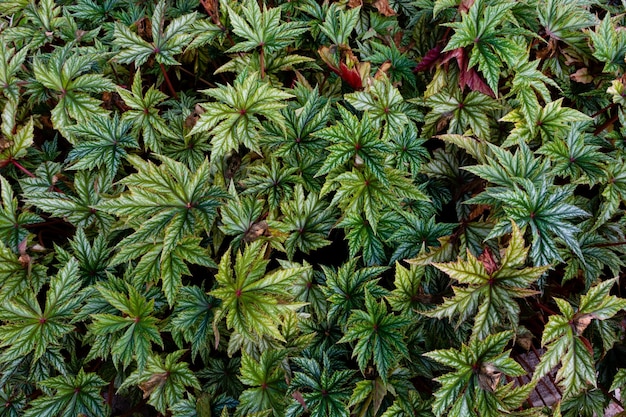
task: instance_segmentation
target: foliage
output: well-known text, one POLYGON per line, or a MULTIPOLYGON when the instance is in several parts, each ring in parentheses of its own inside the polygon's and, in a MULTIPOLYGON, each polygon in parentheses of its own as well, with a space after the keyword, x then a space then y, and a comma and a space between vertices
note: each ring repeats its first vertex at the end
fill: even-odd
POLYGON ((0 416, 151 415, 179 417, 214 416, 586 416, 599 415, 626 385, 623 357, 625 351, 626 179, 626 17, 622 3, 611 0, 296 0, 5 0, 0 5, 0 299, 0 416), (541 393, 547 377, 558 387, 551 400, 541 393), (535 367, 524 362, 525 349, 539 356, 535 367))

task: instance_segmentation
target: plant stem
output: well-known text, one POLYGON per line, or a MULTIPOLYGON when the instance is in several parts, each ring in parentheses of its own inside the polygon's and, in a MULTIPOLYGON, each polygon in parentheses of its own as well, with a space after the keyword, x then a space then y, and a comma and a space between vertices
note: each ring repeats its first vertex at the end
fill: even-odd
MULTIPOLYGON (((217 86, 215 84, 200 77, 197 77, 195 78, 199 81, 213 88, 217 88, 217 86)), ((195 77, 195 74, 192 72, 182 67, 180 67, 179 70, 188 75, 193 76, 195 77)))
POLYGON ((176 92, 172 84, 170 79, 164 66, 164 64, 160 63, 160 68, 165 80, 167 86, 173 98, 178 99, 177 93, 176 92))
POLYGON ((264 79, 265 77, 265 71, 264 46, 262 43, 260 46, 260 69, 261 79, 264 79))
POLYGON ((17 168, 27 175, 32 178, 33 178, 37 177, 27 169, 20 164, 20 163, 13 159, 11 159, 11 163, 17 168))

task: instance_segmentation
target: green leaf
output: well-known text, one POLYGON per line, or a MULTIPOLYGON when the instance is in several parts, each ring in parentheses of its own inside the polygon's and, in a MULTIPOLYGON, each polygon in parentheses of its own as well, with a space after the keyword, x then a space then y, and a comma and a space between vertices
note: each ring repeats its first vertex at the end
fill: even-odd
MULTIPOLYGON (((126 294, 109 289, 102 285, 95 285, 101 297, 118 311, 121 315, 104 313, 92 315, 93 322, 90 327, 90 331, 96 336, 104 338, 111 337, 108 349, 116 366, 122 364, 124 369, 130 365, 133 360, 137 362, 138 372, 145 370, 152 353, 152 342, 162 346, 163 342, 157 325, 158 321, 153 315, 154 309, 154 300, 149 301, 135 288, 126 284, 126 294)), ((94 346, 91 354, 94 354, 94 346)))
POLYGON ((237 43, 226 52, 247 52, 255 49, 260 48, 269 54, 285 48, 295 42, 299 36, 309 29, 301 21, 280 22, 281 12, 281 7, 268 8, 265 4, 262 11, 256 1, 252 0, 245 0, 241 6, 241 13, 243 17, 232 9, 227 6, 228 14, 233 27, 233 31, 236 35, 245 39, 245 41, 237 43))
POLYGON ((130 109, 124 112, 122 118, 122 122, 131 122, 133 133, 137 137, 141 134, 146 148, 150 149, 158 153, 161 149, 161 135, 168 137, 174 136, 174 134, 160 115, 157 106, 167 98, 165 94, 151 86, 144 95, 142 92, 142 85, 141 70, 136 71, 131 91, 118 87, 116 88, 118 93, 130 109))
POLYGON ((383 79, 373 79, 371 85, 364 91, 345 95, 346 101, 352 105, 355 109, 367 112, 371 119, 372 125, 376 128, 384 127, 384 136, 387 137, 395 136, 401 133, 409 122, 408 107, 399 91, 393 86, 388 78, 384 77, 383 79))
POLYGON ((227 235, 234 236, 232 245, 237 248, 241 241, 246 242, 254 240, 259 237, 255 233, 258 227, 261 232, 264 232, 257 222, 259 221, 263 212, 264 205, 263 201, 257 199, 252 196, 246 196, 241 199, 232 186, 230 192, 233 197, 220 209, 221 219, 223 224, 219 226, 220 230, 227 235))
POLYGON ((94 115, 88 123, 78 124, 67 128, 67 131, 81 139, 68 155, 68 160, 71 164, 70 169, 78 170, 99 168, 103 170, 109 178, 114 178, 119 170, 122 159, 128 155, 126 148, 139 148, 138 143, 128 132, 131 126, 130 122, 122 120, 117 114, 112 118, 98 115, 94 115))
POLYGON ((154 9, 151 20, 151 28, 152 42, 148 42, 136 34, 123 24, 116 22, 113 42, 121 48, 115 57, 119 63, 135 63, 136 68, 143 65, 153 53, 158 63, 166 65, 180 65, 173 57, 180 54, 192 39, 191 29, 196 18, 196 13, 185 14, 174 19, 165 27, 165 15, 167 4, 165 0, 160 0, 154 9))
POLYGON ((582 296, 579 303, 578 312, 574 310, 567 301, 555 298, 561 314, 551 315, 545 327, 542 337, 542 343, 547 349, 536 368, 532 379, 537 381, 550 372, 557 364, 561 363, 561 367, 557 372, 555 380, 562 389, 564 399, 572 397, 591 386, 596 386, 596 375, 590 342, 582 334, 593 319, 606 320, 614 316, 617 312, 626 308, 626 300, 608 294, 618 279, 610 279, 590 288, 586 295, 582 296))
POLYGON ((543 145, 537 152, 544 155, 554 162, 553 169, 554 174, 564 177, 568 177, 574 182, 583 182, 592 186, 606 179, 606 174, 603 168, 608 161, 607 157, 604 153, 600 152, 601 146, 591 144, 591 135, 582 133, 577 128, 573 128, 564 140, 555 138, 543 145))
POLYGON ((525 142, 528 143, 532 141, 539 135, 544 142, 551 140, 554 137, 563 137, 567 132, 569 128, 569 123, 576 122, 587 122, 591 120, 590 117, 572 108, 562 107, 563 98, 548 103, 532 114, 520 114, 520 110, 516 109, 504 116, 500 121, 513 122, 515 126, 501 147, 507 147, 525 142))
POLYGON ((63 129, 72 125, 72 119, 81 124, 86 124, 95 115, 105 116, 109 113, 101 107, 101 101, 89 95, 115 90, 115 85, 101 74, 88 73, 92 68, 93 62, 96 57, 94 53, 74 53, 69 47, 58 48, 46 59, 38 55, 33 61, 33 71, 36 81, 46 88, 54 93, 58 103, 52 110, 52 121, 55 128, 60 130, 70 141, 72 136, 63 129))
POLYGON ((184 399, 184 395, 187 391, 186 387, 190 387, 200 389, 200 385, 198 379, 189 368, 189 363, 180 360, 186 352, 183 350, 179 350, 166 355, 165 360, 153 355, 149 356, 146 365, 145 370, 141 369, 134 371, 124 382, 121 386, 121 388, 127 387, 131 385, 138 385, 148 399, 148 403, 155 407, 157 411, 163 414, 167 412, 168 408, 184 399))
POLYGON ((220 158, 230 151, 237 151, 240 143, 253 151, 260 153, 259 144, 259 131, 261 127, 261 117, 272 121, 282 127, 284 124, 283 117, 280 111, 285 105, 284 101, 293 97, 292 95, 273 87, 269 83, 259 80, 257 75, 244 72, 234 81, 234 85, 222 85, 218 88, 203 90, 203 92, 218 101, 200 104, 206 111, 202 114, 190 133, 209 132, 212 137, 212 146, 211 157, 215 160, 220 158))
POLYGON ((365 305, 366 311, 360 310, 354 310, 348 319, 346 333, 338 343, 357 341, 354 347, 352 357, 356 356, 359 367, 363 373, 371 359, 377 369, 379 375, 385 384, 388 380, 388 373, 397 363, 400 357, 408 357, 408 347, 404 339, 403 329, 410 324, 410 320, 404 317, 388 314, 388 310, 384 302, 377 303, 373 295, 365 292, 365 305))
POLYGON ((489 118, 489 114, 499 108, 497 102, 490 97, 477 91, 472 91, 463 98, 458 90, 454 90, 453 93, 443 92, 428 97, 425 104, 433 109, 425 116, 425 123, 423 135, 425 138, 440 131, 439 124, 445 122, 449 119, 449 125, 446 133, 459 134, 464 134, 466 129, 471 128, 472 131, 479 139, 490 140, 489 118))
MULTIPOLYGON (((54 277, 50 278, 49 287, 45 294, 45 308, 41 307, 36 293, 31 290, 26 290, 17 295, 13 295, 7 300, 3 302, 0 308, 0 318, 3 324, 0 328, 0 347, 4 348, 0 358, 0 362, 5 363, 24 360, 32 353, 30 360, 37 361, 50 352, 59 350, 63 345, 63 337, 74 331, 74 327, 71 323, 84 297, 76 295, 80 289, 81 283, 78 272, 78 263, 72 257, 54 277)), ((16 266, 2 263, 3 267, 7 273, 7 267, 16 266)))
MULTIPOLYGON (((444 303, 424 314, 438 318, 459 316, 459 324, 474 316, 474 323, 471 340, 481 340, 492 332, 497 326, 508 325, 515 329, 519 321, 520 307, 514 299, 535 295, 536 291, 529 288, 542 274, 548 270, 548 266, 540 267, 524 267, 529 249, 525 247, 522 233, 513 222, 513 230, 509 244, 502 257, 500 265, 495 267, 488 264, 484 264, 468 251, 466 261, 461 259, 456 262, 433 265, 461 284, 467 285, 462 287, 454 286, 454 297, 444 299, 444 303)), ((493 256, 488 251, 486 256, 493 256)))
MULTIPOLYGON (((161 156, 162 163, 158 166, 135 157, 129 158, 139 171, 126 177, 121 182, 129 187, 129 192, 117 198, 108 200, 98 205, 98 209, 122 217, 128 225, 134 229, 134 233, 124 239, 117 245, 124 254, 121 258, 128 260, 142 256, 147 250, 144 244, 162 242, 161 252, 153 253, 160 256, 163 263, 178 247, 180 259, 193 252, 193 262, 198 263, 201 257, 196 238, 203 232, 208 233, 217 214, 217 208, 220 204, 220 199, 227 198, 228 194, 220 188, 213 186, 206 180, 209 176, 209 164, 206 159, 194 173, 186 165, 161 156)), ((169 299, 173 300, 175 293, 167 292, 169 299)), ((199 264, 212 264, 209 259, 199 264)))
POLYGON ((336 221, 335 212, 322 201, 318 198, 316 193, 310 193, 305 197, 304 191, 301 185, 297 185, 292 200, 284 201, 281 205, 282 218, 278 221, 270 222, 271 226, 289 234, 284 243, 289 258, 292 259, 296 251, 296 249, 308 254, 311 251, 327 246, 331 242, 327 239, 331 229, 336 221))
POLYGON ((202 289, 196 286, 182 286, 176 301, 176 307, 171 317, 170 326, 172 334, 179 346, 182 345, 182 340, 191 343, 192 355, 194 359, 199 353, 206 362, 209 357, 212 336, 214 336, 214 331, 212 325, 215 309, 218 305, 218 301, 205 293, 202 289))
POLYGON ((605 64, 603 72, 614 72, 619 71, 624 68, 624 62, 623 58, 626 53, 626 35, 622 30, 618 30, 611 18, 610 14, 607 14, 600 24, 596 26, 596 31, 587 31, 593 44, 593 56, 605 64))
POLYGON ((37 288, 45 282, 46 272, 46 268, 42 265, 30 265, 25 258, 20 259, 11 248, 7 247, 1 240, 0 242, 0 305, 6 303, 19 293, 30 287, 37 288))
POLYGON ((218 284, 217 288, 209 293, 222 302, 216 313, 215 319, 216 323, 226 316, 227 328, 233 329, 247 339, 254 340, 258 337, 267 336, 283 341, 285 340, 278 328, 282 317, 289 311, 300 308, 303 304, 290 302, 293 297, 288 290, 294 285, 297 277, 306 271, 307 267, 298 267, 279 270, 266 274, 267 260, 263 259, 265 248, 258 240, 246 247, 244 251, 237 254, 234 264, 232 264, 230 250, 223 256, 220 262, 218 272, 215 278, 218 284))
POLYGON ((12 188, 8 181, 4 177, 0 176, 0 195, 1 199, 0 212, 0 239, 16 253, 18 253, 20 244, 25 241, 30 234, 25 226, 36 224, 43 221, 40 217, 35 214, 25 210, 18 210, 18 200, 14 197, 12 188))
POLYGON ((342 10, 334 4, 331 4, 327 11, 324 21, 319 27, 322 33, 326 35, 335 45, 347 45, 349 37, 356 26, 359 18, 360 7, 351 8, 346 10, 342 10))
POLYGON ((54 391, 54 395, 45 395, 37 398, 31 402, 31 406, 23 416, 30 417, 37 417, 41 416, 50 417, 54 417, 61 416, 66 417, 82 415, 93 417, 107 415, 109 411, 100 393, 101 388, 107 384, 95 373, 87 373, 81 368, 76 376, 68 375, 64 375, 44 380, 39 383, 41 386, 54 391))
POLYGON ((240 403, 237 409, 238 415, 248 415, 266 410, 271 410, 270 413, 277 417, 281 415, 285 405, 285 394, 287 390, 287 386, 285 382, 285 373, 281 366, 281 362, 285 359, 286 351, 273 349, 267 349, 262 352, 258 361, 244 352, 242 353, 241 366, 241 375, 240 379, 242 383, 251 387, 244 391, 240 397, 240 403))
POLYGON ((327 174, 336 168, 345 166, 349 162, 363 167, 385 185, 389 186, 389 181, 385 174, 384 164, 385 160, 385 154, 389 151, 389 147, 385 140, 380 140, 381 124, 375 124, 367 111, 360 120, 344 107, 338 106, 342 121, 318 132, 315 135, 331 143, 327 148, 330 153, 315 176, 327 174))
POLYGON ((325 354, 321 365, 317 360, 300 357, 292 359, 299 370, 295 372, 289 388, 290 392, 298 392, 302 395, 303 403, 293 399, 286 412, 286 416, 300 416, 308 412, 317 416, 326 416, 349 417, 349 412, 344 403, 350 398, 350 383, 354 372, 350 370, 339 370, 333 369, 328 358, 325 354))
POLYGON ((322 266, 326 278, 325 283, 322 289, 330 305, 328 312, 328 318, 338 318, 339 322, 345 322, 348 318, 352 310, 361 309, 365 309, 365 296, 366 292, 378 296, 386 295, 386 291, 377 285, 381 274, 388 268, 379 266, 366 267, 357 269, 357 259, 353 258, 344 263, 339 269, 334 270, 326 266, 322 266))
MULTIPOLYGON (((2 92, 3 96, 12 102, 17 103, 20 96, 18 83, 20 80, 17 75, 18 71, 25 60, 29 51, 28 48, 23 48, 19 50, 12 48, 4 47, 6 48, 0 48, 0 85, 3 85, 2 92)), ((4 45, 8 45, 4 37, 0 37, 0 44, 4 45)))
POLYGON ((510 221, 514 221, 521 227, 529 225, 533 236, 531 257, 536 264, 545 265, 561 258, 556 250, 555 236, 562 240, 568 249, 575 253, 579 258, 583 258, 578 241, 574 236, 579 232, 579 228, 570 223, 570 219, 588 217, 588 213, 576 206, 568 203, 573 191, 572 187, 548 187, 545 182, 538 186, 525 179, 517 180, 524 188, 516 186, 514 191, 507 191, 490 193, 493 198, 503 203, 506 219, 502 219, 495 227, 488 237, 489 238, 500 235, 508 230, 510 221))
POLYGON ((469 69, 478 63, 478 69, 482 72, 494 94, 498 96, 498 84, 500 72, 503 62, 508 62, 508 57, 518 56, 521 48, 514 42, 501 35, 511 31, 504 31, 501 26, 508 19, 507 14, 516 3, 508 1, 497 2, 493 5, 485 5, 484 1, 476 0, 470 8, 468 13, 462 15, 462 22, 454 22, 447 25, 455 29, 454 34, 450 39, 443 52, 466 47, 472 45, 468 65, 469 69))
POLYGON ((512 383, 502 386, 501 381, 502 374, 510 377, 523 376, 526 372, 519 364, 509 357, 509 351, 503 352, 504 348, 513 335, 510 331, 489 335, 482 340, 475 338, 467 345, 462 345, 460 349, 437 350, 426 353, 425 355, 454 370, 436 379, 442 385, 435 393, 435 400, 433 404, 433 413, 437 416, 459 417, 472 415, 483 416, 494 416, 506 414, 519 406, 527 398, 522 395, 515 395, 516 401, 508 402, 507 397, 522 389, 527 396, 534 384, 518 388, 514 388, 512 383))
POLYGON ((27 155, 28 150, 32 147, 34 138, 34 125, 32 120, 28 120, 27 124, 18 129, 16 121, 18 114, 18 101, 7 101, 2 112, 2 119, 1 132, 3 137, 2 148, 0 151, 0 168, 17 160, 22 159, 27 155))
POLYGON ((65 219, 76 227, 86 228, 96 223, 103 230, 109 230, 114 220, 112 216, 104 211, 98 209, 98 205, 103 201, 103 194, 109 191, 111 178, 104 175, 95 175, 86 171, 78 171, 74 177, 73 190, 67 192, 51 191, 54 187, 55 178, 60 172, 53 166, 47 166, 36 171, 37 178, 27 178, 22 181, 26 202, 54 216, 65 219))

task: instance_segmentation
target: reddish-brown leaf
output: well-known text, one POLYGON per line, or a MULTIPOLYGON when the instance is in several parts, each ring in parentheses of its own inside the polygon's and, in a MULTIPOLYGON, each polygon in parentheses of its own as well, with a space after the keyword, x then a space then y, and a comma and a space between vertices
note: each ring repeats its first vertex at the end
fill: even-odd
POLYGON ((423 71, 432 68, 435 64, 442 56, 441 54, 442 48, 441 46, 437 46, 427 52, 422 59, 415 68, 414 72, 423 71))
POLYGON ((396 13, 390 6, 388 0, 377 0, 375 1, 374 1, 373 5, 379 12, 380 13, 385 16, 392 16, 396 15, 396 13))
POLYGON ((492 274, 499 269, 499 266, 495 259, 491 250, 489 247, 486 247, 483 252, 478 258, 479 262, 480 260, 488 274, 492 274))

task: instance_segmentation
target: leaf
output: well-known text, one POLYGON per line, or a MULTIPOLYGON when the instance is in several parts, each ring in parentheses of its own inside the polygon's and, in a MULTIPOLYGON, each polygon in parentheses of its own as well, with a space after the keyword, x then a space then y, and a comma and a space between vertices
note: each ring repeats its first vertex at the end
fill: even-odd
MULTIPOLYGON (((94 335, 104 338, 111 337, 108 349, 116 366, 122 365, 125 370, 133 360, 137 363, 138 372, 142 372, 149 366, 153 366, 150 362, 152 351, 152 342, 162 346, 163 342, 157 325, 158 321, 153 315, 154 309, 154 300, 148 301, 145 296, 133 287, 127 284, 125 293, 114 291, 102 285, 96 285, 96 289, 103 298, 122 315, 105 313, 91 315, 93 322, 90 329, 94 335)), ((91 355, 95 353, 93 346, 91 355)))
POLYGON ((135 63, 136 68, 143 65, 153 53, 158 63, 168 65, 180 65, 173 57, 181 53, 186 45, 190 42, 193 36, 190 30, 196 18, 196 13, 185 14, 174 19, 165 27, 165 13, 167 5, 166 0, 160 0, 154 9, 151 21, 151 32, 152 42, 148 42, 130 30, 126 25, 116 22, 113 43, 121 48, 115 57, 119 63, 135 63))
POLYGON ((89 95, 115 90, 115 85, 101 74, 88 73, 92 68, 93 60, 97 57, 92 53, 70 53, 69 47, 57 48, 46 60, 39 56, 33 60, 33 71, 36 81, 46 88, 56 93, 57 103, 51 112, 52 121, 55 128, 60 130, 71 141, 71 135, 63 130, 71 125, 73 120, 79 123, 86 123, 95 115, 105 116, 109 113, 100 106, 101 101, 89 95))
MULTIPOLYGON (((18 295, 12 294, 9 299, 4 301, 0 310, 0 318, 3 324, 0 328, 0 347, 4 348, 0 357, 0 362, 5 363, 27 360, 35 362, 51 352, 58 351, 63 345, 63 337, 74 331, 74 327, 71 323, 76 312, 83 300, 82 296, 76 296, 80 288, 81 284, 78 273, 78 263, 72 257, 55 276, 50 279, 49 288, 45 293, 45 305, 42 309, 37 298, 37 293, 30 289, 23 291, 18 295)), ((11 267, 16 268, 16 264, 11 265, 2 263, 5 274, 11 267)), ((15 274, 18 270, 12 270, 10 274, 15 274)), ((10 290, 2 289, 10 294, 10 290)), ((66 371, 62 365, 62 373, 66 371)))
MULTIPOLYGON (((17 73, 27 56, 29 49, 27 48, 18 49, 5 47, 7 48, 0 48, 0 83, 3 87, 2 94, 13 103, 17 103, 19 100, 19 87, 18 83, 20 80, 17 73)), ((8 45, 4 38, 0 37, 0 43, 4 45, 8 45)))
POLYGON ((513 383, 501 386, 500 378, 494 378, 491 388, 479 383, 481 374, 487 369, 492 369, 510 377, 520 376, 526 373, 520 365, 509 357, 509 351, 503 353, 503 349, 512 336, 512 332, 508 331, 489 335, 484 340, 474 339, 467 345, 462 345, 460 349, 437 350, 426 353, 427 357, 431 358, 454 370, 436 379, 442 386, 435 392, 435 400, 433 404, 433 413, 437 416, 446 415, 456 417, 468 415, 473 411, 468 407, 476 407, 477 414, 490 416, 497 411, 500 415, 518 407, 525 400, 525 396, 516 396, 516 401, 505 401, 506 397, 521 389, 529 394, 532 384, 514 389, 513 383))
MULTIPOLYGON (((393 86, 388 78, 384 77, 383 79, 373 79, 370 86, 366 90, 345 95, 345 98, 355 109, 367 112, 374 128, 384 127, 384 137, 387 137, 401 133, 409 122, 408 108, 399 91, 393 86)), ((343 112, 341 117, 345 119, 343 112)))
POLYGON ((468 251, 467 256, 467 261, 460 259, 456 262, 441 264, 433 264, 437 268, 446 273, 460 284, 466 284, 462 287, 453 286, 454 297, 444 299, 444 303, 425 313, 429 316, 438 318, 459 316, 459 324, 474 316, 474 322, 471 340, 480 340, 487 336, 498 326, 502 326, 506 323, 515 329, 519 320, 520 308, 514 299, 533 296, 537 292, 529 288, 542 274, 548 270, 548 266, 523 268, 528 254, 529 249, 525 247, 522 233, 514 222, 513 229, 510 242, 502 257, 500 265, 496 265, 494 270, 488 271, 484 264, 468 251))
POLYGON ((248 74, 244 72, 235 80, 233 85, 228 85, 201 91, 218 101, 200 104, 205 110, 189 134, 209 132, 212 137, 213 147, 211 153, 212 160, 219 159, 232 150, 237 151, 240 143, 253 151, 260 153, 259 142, 261 123, 260 118, 265 118, 272 121, 280 126, 284 126, 283 117, 280 111, 285 105, 284 101, 293 97, 292 95, 273 87, 269 83, 259 80, 257 74, 248 74))
POLYGON ((570 187, 549 188, 545 182, 538 186, 525 179, 519 179, 519 183, 523 184, 524 188, 516 187, 515 191, 508 191, 493 193, 491 197, 502 202, 507 218, 498 223, 490 234, 489 238, 499 235, 508 229, 511 220, 523 227, 529 225, 533 236, 531 256, 534 262, 540 265, 545 265, 556 260, 561 260, 556 250, 556 243, 553 236, 557 237, 563 241, 568 249, 575 253, 579 258, 583 258, 578 241, 574 236, 580 229, 567 221, 570 219, 588 217, 588 213, 576 206, 567 203, 572 191, 570 187))
POLYGON ((280 365, 284 359, 286 352, 282 350, 269 349, 262 352, 259 361, 256 360, 244 352, 242 355, 241 366, 241 382, 246 385, 251 386, 240 395, 240 403, 236 411, 241 415, 250 415, 253 413, 268 410, 275 416, 279 416, 284 407, 285 395, 287 389, 284 372, 280 365))
POLYGON ((331 4, 327 11, 324 21, 319 27, 322 33, 326 35, 335 45, 347 45, 349 36, 356 27, 360 10, 360 7, 344 10, 339 9, 335 4, 331 4))
POLYGON ((626 34, 617 28, 612 21, 611 16, 607 14, 600 24, 597 26, 595 31, 587 31, 594 46, 594 57, 605 64, 603 72, 614 72, 618 71, 624 67, 624 62, 622 58, 626 53, 626 34))
POLYGON ((195 359, 196 355, 200 354, 204 361, 208 361, 210 351, 211 341, 214 332, 212 325, 215 309, 218 305, 218 301, 205 293, 202 289, 196 286, 184 286, 180 288, 179 296, 176 301, 176 307, 171 317, 170 325, 172 334, 176 340, 181 340, 178 345, 182 345, 182 339, 187 342, 191 343, 192 358, 195 359))
POLYGON ((189 364, 181 360, 185 352, 184 350, 179 350, 166 355, 165 360, 155 356, 149 356, 145 370, 137 370, 130 374, 121 386, 121 388, 127 387, 131 385, 138 385, 143 392, 143 397, 148 399, 148 403, 155 407, 161 413, 165 414, 168 408, 182 400, 187 387, 192 387, 200 390, 200 385, 198 379, 189 368, 189 364))
POLYGON ((161 148, 161 135, 168 137, 174 136, 174 134, 160 115, 157 106, 167 98, 165 94, 151 86, 144 95, 142 92, 142 84, 141 71, 137 70, 133 82, 131 91, 118 87, 116 88, 118 93, 130 109, 124 112, 122 118, 122 122, 131 122, 133 132, 137 137, 141 134, 146 148, 159 152, 161 148))
POLYGON ((490 136, 488 114, 498 108, 497 102, 486 95, 476 91, 472 91, 463 97, 456 91, 451 94, 446 92, 442 92, 427 98, 426 105, 433 108, 425 117, 425 125, 426 135, 436 133, 440 130, 438 126, 443 121, 449 119, 449 125, 446 133, 459 134, 464 134, 467 128, 471 128, 472 132, 480 139, 489 140, 490 136))
POLYGON ((567 301, 555 298, 561 314, 551 315, 545 327, 542 337, 542 343, 547 349, 536 368, 532 379, 537 381, 551 371, 557 364, 561 363, 561 367, 557 372, 555 380, 563 390, 563 399, 571 398, 591 386, 596 386, 596 376, 590 344, 582 335, 586 327, 593 319, 606 320, 612 317, 619 311, 626 308, 626 301, 615 296, 608 295, 611 288, 616 282, 616 278, 602 282, 591 288, 580 300, 578 311, 574 310, 567 301))
POLYGON ((299 357, 293 358, 293 362, 297 365, 300 371, 295 372, 289 388, 290 392, 302 394, 302 402, 293 399, 286 412, 287 416, 299 416, 309 412, 315 415, 346 417, 350 415, 345 403, 350 397, 350 383, 354 372, 350 370, 339 370, 333 369, 327 356, 324 354, 322 364, 314 359, 299 357))
POLYGON ((281 211, 283 215, 280 221, 270 222, 271 226, 289 234, 284 243, 289 258, 292 259, 297 250, 307 253, 326 246, 330 244, 328 237, 331 229, 336 222, 335 212, 325 204, 318 198, 316 193, 310 193, 305 197, 303 188, 297 184, 292 200, 286 201, 281 204, 281 211))
POLYGON ((70 169, 78 170, 99 168, 103 170, 109 178, 114 178, 118 172, 122 159, 128 155, 126 148, 138 148, 138 144, 134 138, 128 134, 131 124, 120 119, 118 115, 114 115, 113 118, 98 115, 94 115, 89 123, 73 125, 66 130, 82 140, 68 153, 68 161, 72 163, 70 169))
POLYGON ((97 416, 98 415, 106 415, 109 410, 100 394, 101 388, 107 384, 96 373, 87 373, 81 368, 76 376, 68 375, 63 375, 41 381, 40 385, 50 390, 54 390, 55 395, 45 395, 35 399, 31 402, 31 406, 24 415, 28 417, 43 416, 49 417, 56 416, 87 415, 97 416))
POLYGON ((263 259, 265 248, 259 241, 255 241, 246 247, 244 251, 237 254, 234 264, 232 263, 230 251, 223 256, 220 262, 218 272, 215 278, 218 284, 217 288, 210 292, 211 296, 221 300, 221 304, 216 313, 215 319, 216 323, 226 316, 227 328, 233 329, 247 339, 254 340, 258 337, 267 336, 283 341, 285 340, 278 328, 282 317, 289 311, 300 308, 302 304, 290 302, 293 298, 289 291, 298 276, 306 271, 307 267, 298 267, 278 270, 268 274, 264 274, 269 261, 263 259))
POLYGON ((298 21, 284 22, 280 23, 281 13, 281 7, 268 8, 265 4, 262 11, 256 1, 246 0, 241 4, 241 12, 242 16, 227 6, 228 14, 233 27, 233 31, 236 35, 245 39, 245 41, 237 43, 226 52, 247 52, 259 48, 270 54, 279 50, 285 48, 295 42, 299 36, 308 30, 303 23, 298 21))
POLYGON ((0 176, 0 195, 1 199, 0 212, 0 238, 13 252, 17 253, 19 245, 26 240, 30 234, 25 226, 36 224, 43 221, 38 215, 25 210, 18 210, 18 201, 14 196, 13 191, 10 184, 4 177, 0 176))
POLYGON ((108 230, 113 222, 113 216, 97 208, 103 200, 103 194, 110 191, 108 183, 112 179, 104 175, 99 175, 84 171, 77 172, 74 177, 74 190, 64 193, 57 191, 53 191, 55 179, 60 175, 60 168, 52 166, 46 166, 36 171, 37 177, 22 180, 26 202, 54 216, 62 218, 77 227, 86 228, 96 223, 102 230, 108 230))
POLYGON ((472 45, 468 66, 470 68, 477 64, 479 69, 485 77, 492 91, 497 95, 500 70, 504 62, 508 62, 508 57, 516 56, 520 50, 518 45, 506 38, 497 35, 504 33, 497 27, 503 24, 510 9, 514 6, 514 2, 499 2, 494 5, 485 6, 483 0, 476 0, 467 13, 462 13, 462 22, 455 22, 447 25, 455 29, 454 35, 450 39, 443 52, 466 47, 472 45))
MULTIPOLYGON (((501 146, 506 147, 524 142, 528 143, 534 140, 538 134, 544 142, 549 140, 554 137, 565 136, 570 122, 587 122, 591 119, 586 115, 572 108, 562 107, 563 98, 548 103, 537 112, 533 111, 532 114, 520 115, 520 110, 516 109, 504 116, 500 121, 515 122, 515 127, 511 132, 507 139, 501 146)), ((534 108, 534 103, 528 108, 534 108)))
POLYGON ((327 148, 330 153, 315 176, 327 174, 334 169, 345 165, 350 161, 364 166, 367 171, 372 173, 375 177, 386 185, 390 184, 384 173, 384 154, 390 150, 385 140, 380 140, 380 129, 369 116, 366 112, 361 120, 351 113, 344 107, 337 107, 343 121, 318 132, 314 135, 331 143, 327 148))
POLYGON ((16 124, 16 120, 18 109, 18 102, 7 101, 2 112, 2 122, 1 129, 2 137, 0 137, 0 167, 3 167, 25 157, 29 149, 33 146, 34 134, 34 125, 32 119, 25 125, 18 129, 16 124))
POLYGON ((409 319, 394 315, 390 315, 384 302, 377 303, 373 295, 365 292, 365 310, 354 310, 348 319, 346 332, 339 343, 356 341, 352 355, 357 357, 357 361, 363 373, 370 360, 374 363, 383 382, 387 383, 388 373, 401 357, 408 357, 408 350, 402 330, 410 323, 409 319))
MULTIPOLYGON (((129 192, 117 198, 108 200, 98 205, 98 209, 121 217, 135 231, 116 246, 122 251, 114 262, 119 263, 140 257, 152 250, 153 261, 146 258, 144 262, 156 262, 156 258, 160 256, 161 276, 167 284, 166 296, 172 304, 179 286, 180 275, 188 273, 182 262, 187 258, 190 262, 207 266, 215 264, 199 246, 199 235, 211 229, 221 199, 227 198, 228 194, 223 190, 210 184, 206 179, 209 175, 209 164, 207 160, 194 172, 181 163, 162 156, 162 163, 158 166, 135 157, 130 158, 139 171, 126 177, 121 181, 129 187, 129 192)), ((141 278, 142 282, 151 281, 154 277, 148 275, 141 278)))

